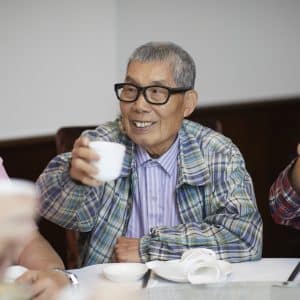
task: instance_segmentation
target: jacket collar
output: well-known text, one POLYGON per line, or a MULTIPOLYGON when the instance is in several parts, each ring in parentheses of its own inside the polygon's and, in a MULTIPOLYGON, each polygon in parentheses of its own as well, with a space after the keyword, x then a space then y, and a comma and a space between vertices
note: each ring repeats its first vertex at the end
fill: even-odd
POLYGON ((210 180, 210 175, 208 167, 202 153, 199 141, 197 141, 194 135, 187 131, 186 121, 184 121, 182 126, 179 132, 179 148, 178 165, 180 166, 178 169, 179 174, 177 187, 185 183, 190 185, 199 186, 207 184, 210 180))
MULTIPOLYGON (((177 159, 178 167, 178 180, 177 187, 178 187, 185 183, 190 185, 199 186, 207 184, 210 180, 210 175, 208 167, 205 161, 201 150, 200 145, 193 134, 187 131, 187 122, 189 121, 184 121, 180 130, 179 131, 179 144, 178 161, 177 159)), ((134 158, 136 145, 123 133, 121 136, 120 142, 126 146, 126 150, 121 173, 120 177, 129 177, 133 169, 136 169, 136 161, 134 158)))

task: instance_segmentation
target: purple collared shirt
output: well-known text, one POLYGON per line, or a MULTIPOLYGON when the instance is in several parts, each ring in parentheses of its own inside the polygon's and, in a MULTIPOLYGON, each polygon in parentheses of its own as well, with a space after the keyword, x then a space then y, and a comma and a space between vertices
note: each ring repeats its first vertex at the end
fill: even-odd
POLYGON ((153 227, 162 225, 167 226, 173 226, 179 224, 180 222, 178 211, 175 199, 175 191, 177 175, 177 162, 178 148, 179 144, 177 138, 169 150, 160 157, 156 159, 151 158, 145 150, 138 146, 137 147, 136 155, 137 159, 137 168, 138 182, 133 193, 133 202, 132 213, 130 218, 126 235, 128 237, 139 238, 149 233, 150 229, 153 227))

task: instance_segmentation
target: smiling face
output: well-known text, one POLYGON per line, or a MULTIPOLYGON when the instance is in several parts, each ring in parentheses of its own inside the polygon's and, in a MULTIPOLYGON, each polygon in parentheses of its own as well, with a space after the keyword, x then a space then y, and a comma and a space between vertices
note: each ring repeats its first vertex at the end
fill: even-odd
MULTIPOLYGON (((126 103, 120 101, 120 106, 122 117, 123 126, 126 133, 133 142, 142 147, 152 156, 159 156, 166 152, 175 140, 182 123, 183 118, 189 115, 195 108, 197 100, 196 91, 192 90, 185 93, 171 95, 169 101, 163 105, 154 105, 147 102, 142 95, 134 102, 126 103)), ((157 61, 146 63, 138 61, 132 61, 128 67, 125 82, 134 84, 139 86, 160 85, 171 87, 176 87, 173 77, 171 66, 166 62, 157 61)))

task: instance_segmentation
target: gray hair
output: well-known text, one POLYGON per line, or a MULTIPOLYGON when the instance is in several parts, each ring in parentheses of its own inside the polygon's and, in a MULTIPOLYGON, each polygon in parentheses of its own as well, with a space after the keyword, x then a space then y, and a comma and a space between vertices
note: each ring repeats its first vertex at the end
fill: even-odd
POLYGON ((194 61, 190 55, 183 49, 179 46, 171 42, 149 42, 143 45, 142 45, 136 49, 130 57, 127 66, 128 67, 131 62, 135 61, 139 61, 147 63, 157 61, 162 61, 169 62, 173 70, 173 78, 178 88, 179 87, 189 87, 194 88, 196 73, 196 69, 194 61))

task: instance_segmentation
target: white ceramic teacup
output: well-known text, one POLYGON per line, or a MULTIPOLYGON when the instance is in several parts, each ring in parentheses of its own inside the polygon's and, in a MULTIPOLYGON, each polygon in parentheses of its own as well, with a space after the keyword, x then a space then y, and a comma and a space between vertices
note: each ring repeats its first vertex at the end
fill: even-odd
POLYGON ((101 141, 93 141, 89 143, 89 147, 95 151, 100 156, 99 160, 92 162, 98 168, 98 174, 94 178, 102 182, 110 181, 116 179, 120 174, 122 167, 123 160, 125 152, 125 146, 121 144, 113 142, 101 141))

